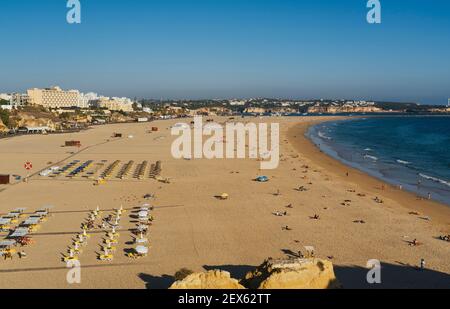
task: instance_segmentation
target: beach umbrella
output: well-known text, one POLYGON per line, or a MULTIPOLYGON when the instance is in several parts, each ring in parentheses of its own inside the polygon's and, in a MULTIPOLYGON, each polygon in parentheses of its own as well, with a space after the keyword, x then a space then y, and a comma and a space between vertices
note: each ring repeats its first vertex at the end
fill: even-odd
POLYGON ((261 182, 268 182, 269 180, 270 179, 266 176, 260 176, 256 178, 256 181, 261 182))
POLYGON ((0 242, 0 247, 10 247, 15 245, 16 243, 16 241, 14 240, 5 240, 0 242))
POLYGON ((139 217, 143 218, 144 217, 148 217, 148 211, 140 211, 138 215, 139 215, 139 217))
POLYGON ((143 255, 148 254, 148 250, 149 251, 147 247, 143 246, 137 246, 136 249, 135 249, 137 253, 143 255))

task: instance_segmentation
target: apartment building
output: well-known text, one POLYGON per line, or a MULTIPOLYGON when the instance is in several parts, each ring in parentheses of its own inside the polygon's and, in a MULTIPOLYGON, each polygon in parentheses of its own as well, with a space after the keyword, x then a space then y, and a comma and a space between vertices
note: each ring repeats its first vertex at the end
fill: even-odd
POLYGON ((59 87, 54 87, 50 88, 40 89, 36 88, 27 90, 29 104, 34 105, 40 105, 46 108, 64 108, 79 107, 80 101, 80 94, 78 90, 71 90, 67 91, 63 90, 59 87))
POLYGON ((114 111, 133 112, 133 103, 130 99, 126 98, 119 98, 115 97, 111 98, 106 97, 102 97, 98 100, 97 101, 96 106, 100 108, 109 109, 107 110, 114 111))

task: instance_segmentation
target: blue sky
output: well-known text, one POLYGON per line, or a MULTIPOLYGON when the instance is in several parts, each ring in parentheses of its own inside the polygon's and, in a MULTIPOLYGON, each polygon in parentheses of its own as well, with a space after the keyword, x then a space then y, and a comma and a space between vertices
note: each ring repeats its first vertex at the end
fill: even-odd
POLYGON ((366 0, 103 0, 82 0, 82 24, 69 26, 66 21, 66 0, 0 0, 0 92, 23 91, 30 87, 44 87, 52 85, 120 96, 159 98, 279 97, 290 98, 363 98, 379 100, 413 101, 425 104, 445 104, 450 96, 450 0, 382 0, 382 25, 371 25, 366 22, 366 0))

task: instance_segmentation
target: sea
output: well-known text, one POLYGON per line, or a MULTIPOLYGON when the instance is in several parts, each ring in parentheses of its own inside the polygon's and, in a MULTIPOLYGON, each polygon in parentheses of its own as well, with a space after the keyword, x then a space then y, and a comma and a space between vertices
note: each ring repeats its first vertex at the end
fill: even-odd
POLYGON ((424 198, 428 197, 450 206, 450 116, 389 116, 387 117, 371 117, 321 123, 310 128, 307 135, 322 151, 348 165, 396 186, 402 186, 404 190, 411 191, 424 198))

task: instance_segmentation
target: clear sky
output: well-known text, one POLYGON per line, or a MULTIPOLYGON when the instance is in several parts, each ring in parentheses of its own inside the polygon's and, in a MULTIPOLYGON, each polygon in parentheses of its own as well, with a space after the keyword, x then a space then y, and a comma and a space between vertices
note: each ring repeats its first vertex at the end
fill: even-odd
POLYGON ((24 91, 28 88, 56 85, 114 96, 161 98, 281 97, 286 98, 363 98, 379 100, 413 101, 425 104, 446 104, 450 94, 450 0, 382 0, 382 25, 371 25, 366 22, 366 0, 82 0, 82 24, 70 26, 66 21, 66 0, 0 0, 0 92, 24 91))

